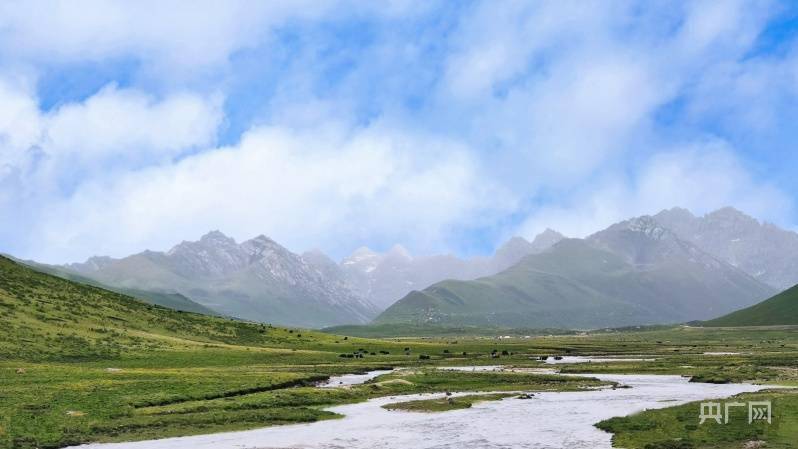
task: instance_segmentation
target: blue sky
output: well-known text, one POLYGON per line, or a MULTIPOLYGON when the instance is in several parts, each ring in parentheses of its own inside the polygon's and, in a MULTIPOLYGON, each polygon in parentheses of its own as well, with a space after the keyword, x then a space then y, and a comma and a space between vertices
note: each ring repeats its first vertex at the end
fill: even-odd
POLYGON ((628 217, 680 205, 700 214, 730 204, 764 220, 795 230, 798 156, 798 6, 793 2, 760 1, 530 2, 370 2, 322 1, 292 2, 166 2, 0 2, 0 214, 0 251, 48 262, 76 261, 94 254, 126 255, 147 248, 160 250, 218 228, 240 240, 264 233, 297 251, 318 247, 338 258, 364 244, 382 250, 398 242, 418 254, 446 251, 466 255, 487 253, 510 235, 532 237, 547 226, 578 237, 628 217))

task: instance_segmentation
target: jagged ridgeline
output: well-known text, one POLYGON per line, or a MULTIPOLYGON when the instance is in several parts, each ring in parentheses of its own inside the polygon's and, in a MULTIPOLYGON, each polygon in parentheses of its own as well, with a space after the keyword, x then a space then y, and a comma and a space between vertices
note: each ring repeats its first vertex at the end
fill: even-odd
POLYGON ((420 289, 445 279, 471 279, 496 273, 511 266, 526 255, 543 251, 564 236, 549 230, 539 235, 532 243, 517 237, 502 245, 494 256, 463 259, 450 255, 414 256, 398 245, 382 255, 363 247, 339 264, 318 250, 295 254, 266 236, 261 236, 239 243, 218 231, 212 231, 196 241, 184 241, 166 252, 146 251, 119 259, 107 257, 92 257, 85 262, 58 266, 34 265, 62 277, 86 280, 160 304, 185 308, 187 304, 175 304, 176 295, 204 309, 245 319, 306 327, 321 327, 340 324, 365 323, 413 289, 420 289))
POLYGON ((301 256, 293 253, 267 237, 261 236, 239 243, 218 231, 212 231, 195 242, 184 241, 166 252, 146 251, 119 259, 96 257, 80 264, 71 264, 60 268, 117 288, 129 288, 142 291, 169 292, 177 293, 221 314, 250 320, 305 327, 321 327, 329 325, 366 322, 379 312, 368 300, 353 293, 339 275, 319 268, 301 256))
POLYGON ((468 325, 553 328, 594 328, 682 322, 709 318, 754 304, 772 295, 775 290, 739 269, 703 251, 662 226, 653 217, 638 217, 612 226, 585 239, 564 239, 543 253, 526 256, 520 263, 498 274, 471 281, 444 281, 410 294, 389 308, 376 319, 377 323, 437 324, 455 326, 468 325))
POLYGON ((271 328, 266 325, 250 323, 174 310, 143 302, 128 296, 93 286, 82 284, 39 272, 4 257, 0 256, 0 333, 0 359, 75 361, 114 358, 124 354, 147 353, 161 349, 194 349, 209 344, 268 345, 296 339, 295 333, 290 335, 288 330, 271 328))
POLYGON ((415 256, 398 245, 383 253, 363 247, 337 263, 318 250, 295 254, 264 235, 239 243, 216 230, 195 241, 185 241, 164 252, 146 251, 121 258, 93 257, 82 263, 36 267, 70 279, 89 282, 172 308, 231 316, 249 320, 312 328, 367 323, 381 311, 380 323, 471 325, 578 328, 648 324, 709 319, 762 300, 798 282, 798 234, 755 219, 729 207, 698 217, 679 207, 621 222, 582 241, 588 246, 580 253, 575 243, 557 245, 566 237, 548 229, 530 241, 515 236, 499 247, 494 255, 465 259, 449 254, 415 256), (606 269, 618 258, 617 269, 611 273, 606 269))

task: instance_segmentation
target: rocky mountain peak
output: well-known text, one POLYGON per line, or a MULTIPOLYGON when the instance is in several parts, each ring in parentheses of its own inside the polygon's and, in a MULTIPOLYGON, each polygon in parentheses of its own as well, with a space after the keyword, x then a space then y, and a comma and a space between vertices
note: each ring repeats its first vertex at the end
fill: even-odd
POLYGON ((83 273, 89 273, 101 270, 111 264, 116 260, 108 256, 92 256, 82 263, 73 263, 64 265, 68 268, 83 273))
POLYGON ((396 244, 386 253, 386 257, 388 257, 403 260, 412 260, 412 257, 409 251, 400 244, 396 244))
POLYGON ((359 261, 372 259, 381 257, 378 253, 367 247, 366 246, 362 246, 353 251, 351 255, 343 259, 342 264, 351 264, 355 263, 359 261))
POLYGON ((654 240, 663 240, 669 237, 673 237, 673 235, 670 231, 659 224, 659 222, 652 217, 645 215, 646 216, 637 217, 621 223, 619 228, 642 234, 654 240))
MULTIPOLYGON (((202 236, 198 241, 184 241, 170 249, 165 255, 176 271, 189 278, 199 276, 218 277, 239 269, 246 264, 247 258, 238 245, 235 240, 218 231, 212 231, 202 236)), ((154 257, 163 257, 164 253, 153 253, 154 257)))
POLYGON ((760 223, 754 218, 732 207, 725 207, 709 213, 705 217, 706 221, 726 224, 730 226, 747 226, 758 227, 760 223))
MULTIPOLYGON (((220 231, 211 231, 196 241, 183 241, 166 252, 146 251, 120 259, 98 258, 88 261, 85 270, 92 270, 85 275, 111 286, 131 287, 145 291, 165 291, 176 292, 224 314, 249 319, 312 327, 365 322, 377 313, 376 307, 368 300, 357 295, 348 284, 340 267, 320 251, 309 251, 301 256, 290 251, 265 235, 260 235, 240 244, 220 231)), ((80 267, 68 267, 79 272, 80 267)))
POLYGON ((165 253, 169 256, 179 256, 186 253, 194 253, 206 251, 228 251, 237 249, 237 244, 233 238, 227 236, 218 230, 208 232, 197 241, 183 241, 165 253))
POLYGON ((689 261, 705 265, 718 263, 715 259, 708 255, 703 253, 692 245, 678 238, 676 234, 664 227, 651 216, 640 216, 615 224, 586 238, 589 243, 624 257, 627 262, 639 266, 648 266, 670 261, 689 261))
POLYGON ((245 242, 246 243, 263 247, 264 246, 280 246, 278 243, 269 237, 261 234, 245 242))
POLYGON ((679 207, 675 207, 668 209, 664 209, 652 217, 659 222, 689 222, 697 218, 692 213, 692 212, 687 209, 679 207))
POLYGON ((549 248, 560 241, 566 238, 564 235, 550 228, 546 228, 544 231, 537 235, 531 244, 531 247, 536 251, 543 251, 549 248))
POLYGON ((702 250, 742 270, 760 280, 775 287, 783 289, 798 283, 798 259, 794 256, 798 251, 798 234, 767 223, 761 223, 756 219, 732 207, 725 207, 696 218, 690 214, 675 215, 666 210, 654 216, 662 225, 672 231, 680 238, 693 244, 702 250))
POLYGON ((379 266, 384 257, 367 247, 363 246, 355 250, 352 254, 341 261, 341 267, 346 270, 351 282, 359 292, 363 293, 369 290, 367 276, 379 266))
POLYGON ((535 248, 532 243, 520 236, 514 236, 508 240, 496 250, 494 258, 501 267, 504 268, 511 266, 524 257, 535 252, 535 248))
POLYGON ((503 257, 507 255, 519 253, 529 254, 532 249, 532 244, 526 239, 520 236, 514 236, 502 244, 496 251, 496 256, 503 257))
POLYGON ((251 259, 261 259, 269 257, 295 256, 295 255, 279 244, 267 236, 261 234, 251 239, 244 242, 240 245, 241 249, 248 254, 251 259))
POLYGON ((325 253, 318 249, 313 249, 302 253, 301 258, 311 265, 319 269, 331 269, 332 267, 339 268, 335 261, 328 257, 325 253))
POLYGON ((528 240, 520 236, 513 236, 504 243, 500 247, 497 252, 503 249, 508 248, 524 247, 528 247, 532 244, 528 240))
POLYGON ((200 237, 199 241, 203 243, 216 243, 231 244, 235 244, 235 240, 227 236, 219 230, 213 230, 200 237))

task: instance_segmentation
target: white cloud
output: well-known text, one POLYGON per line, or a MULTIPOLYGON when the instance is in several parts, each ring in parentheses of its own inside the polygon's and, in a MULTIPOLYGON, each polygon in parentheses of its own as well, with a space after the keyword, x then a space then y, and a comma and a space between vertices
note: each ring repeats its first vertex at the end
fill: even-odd
POLYGON ((496 228, 530 214, 521 229, 528 235, 548 225, 573 235, 584 235, 616 220, 681 204, 700 212, 730 203, 765 218, 784 221, 791 200, 738 160, 741 147, 723 131, 740 123, 756 131, 784 124, 780 110, 793 105, 798 88, 795 52, 763 58, 749 55, 773 9, 771 3, 697 1, 679 5, 618 2, 477 2, 443 18, 428 16, 432 3, 306 2, 201 2, 188 9, 182 2, 86 2, 79 3, 35 2, 0 6, 0 53, 10 66, 52 65, 131 58, 139 62, 128 90, 110 85, 83 101, 40 112, 34 88, 23 82, 0 81, 0 209, 18 214, 26 226, 0 225, 29 241, 14 248, 41 259, 71 260, 97 253, 125 254, 147 248, 163 248, 216 227, 241 239, 266 232, 296 250, 317 246, 340 254, 366 241, 401 242, 423 252, 460 249, 444 247, 453 228, 496 228), (243 85, 265 104, 246 105, 265 114, 231 128, 261 125, 229 148, 213 148, 219 125, 250 112, 223 117, 221 99, 240 74, 226 64, 238 50, 257 46, 262 63, 247 62, 243 85), (288 44, 273 39, 275 29, 302 23, 288 44), (658 124, 661 107, 674 104, 679 116, 658 124), (328 30, 346 29, 340 43, 328 30), (719 137, 706 137, 705 122, 719 137), (256 85, 262 68, 268 80, 256 85), (687 142, 674 150, 671 141, 687 142))
POLYGON ((190 149, 213 142, 217 128, 221 120, 220 98, 177 93, 158 99, 139 91, 108 86, 82 102, 69 103, 48 112, 40 110, 35 96, 21 85, 0 79, 0 164, 8 170, 26 174, 24 179, 28 190, 44 187, 33 180, 47 178, 50 183, 58 184, 75 174, 85 176, 123 166, 127 169, 167 161, 190 149))
POLYGON ((107 60, 130 58, 141 63, 141 71, 161 83, 168 84, 225 69, 231 55, 240 50, 260 46, 273 40, 275 31, 297 23, 330 20, 351 14, 387 18, 422 15, 433 6, 398 0, 375 2, 356 0, 295 0, 289 1, 195 0, 188 3, 181 0, 141 0, 133 2, 122 0, 35 0, 26 2, 0 2, 0 54, 11 60, 24 61, 33 65, 107 60))
POLYGON ((662 151, 646 161, 629 180, 619 172, 605 174, 599 181, 582 187, 569 198, 558 204, 541 207, 520 226, 519 234, 532 236, 549 226, 573 237, 583 237, 604 228, 613 223, 635 216, 655 213, 676 206, 684 207, 699 215, 726 206, 734 206, 761 219, 788 225, 794 206, 792 199, 775 186, 755 179, 725 142, 712 140, 676 149, 662 151))
POLYGON ((255 2, 232 0, 223 2, 202 0, 193 2, 189 5, 182 1, 168 0, 127 2, 122 0, 53 1, 4 2, 0 8, 0 47, 7 55, 39 62, 54 62, 87 61, 128 56, 138 58, 149 64, 185 71, 224 63, 232 52, 257 43, 259 39, 266 37, 273 27, 293 18, 312 18, 330 10, 334 3, 330 1, 255 2))
POLYGON ((26 87, 18 82, 0 79, 0 163, 4 165, 10 165, 18 162, 23 152, 36 143, 41 137, 42 118, 37 104, 26 87))
MULTIPOLYGON (((733 94, 741 86, 714 81, 711 70, 726 64, 735 64, 744 58, 774 10, 770 1, 764 0, 753 6, 739 1, 722 2, 700 1, 666 6, 650 3, 645 7, 630 2, 506 2, 500 9, 492 2, 478 3, 474 11, 462 21, 453 38, 453 52, 447 57, 441 109, 464 104, 473 137, 484 145, 496 146, 499 154, 508 153, 497 164, 516 167, 509 171, 515 188, 528 188, 531 195, 541 188, 566 188, 600 172, 632 153, 642 153, 638 144, 656 140, 655 115, 661 107, 690 94, 689 102, 732 98, 737 112, 750 107, 752 97, 733 94)), ((762 86, 769 77, 754 76, 762 86)))
POLYGON ((0 78, 0 211, 10 218, 0 221, 0 231, 5 237, 6 251, 40 250, 38 236, 29 228, 42 216, 66 200, 72 191, 95 180, 111 179, 136 168, 162 164, 198 147, 212 144, 221 118, 219 98, 177 93, 158 99, 136 90, 108 87, 82 102, 70 103, 51 111, 41 111, 35 96, 24 82, 0 78))
POLYGON ((504 213, 512 206, 510 197, 478 178, 478 170, 466 151, 451 142, 374 128, 358 131, 350 135, 342 132, 296 133, 284 129, 264 128, 249 132, 239 145, 204 152, 169 165, 147 169, 114 180, 86 185, 69 200, 49 211, 34 232, 43 238, 39 257, 58 260, 85 251, 122 255, 148 247, 165 248, 181 240, 217 228, 243 239, 263 232, 298 250, 313 247, 348 250, 352 241, 377 234, 396 241, 439 248, 448 228, 496 211, 504 213))
POLYGON ((629 139, 643 128, 654 109, 669 98, 668 89, 663 89, 645 61, 622 57, 597 59, 586 56, 577 60, 561 60, 550 77, 532 82, 527 88, 512 92, 493 109, 486 109, 483 121, 492 129, 497 129, 505 147, 513 149, 514 157, 520 157, 527 172, 547 185, 570 184, 589 174, 612 157, 626 151, 629 139))
POLYGON ((724 57, 730 52, 737 52, 747 50, 759 34, 769 16, 774 13, 775 5, 772 0, 759 0, 752 2, 733 0, 721 2, 709 0, 699 0, 685 4, 684 19, 677 34, 675 45, 678 49, 682 59, 686 57, 709 56, 704 60, 699 59, 699 63, 709 63, 713 57, 724 57))
POLYGON ((638 41, 633 31, 618 31, 624 27, 632 8, 604 2, 548 2, 532 5, 517 1, 501 9, 487 1, 481 4, 461 25, 454 37, 454 51, 447 59, 446 76, 441 103, 445 109, 452 105, 465 105, 472 135, 482 145, 495 147, 499 157, 496 164, 502 167, 514 189, 526 189, 526 193, 534 195, 540 188, 559 188, 579 181, 625 151, 631 138, 645 130, 653 111, 674 96, 673 83, 660 65, 659 54, 652 54, 650 46, 638 41))
POLYGON ((133 160, 155 156, 161 158, 175 156, 187 148, 209 144, 214 138, 217 125, 220 121, 220 101, 216 98, 203 98, 196 95, 177 93, 160 100, 138 91, 118 89, 114 86, 108 86, 83 102, 67 104, 47 114, 44 125, 47 142, 58 152, 76 152, 83 158, 96 161, 108 155, 129 158, 133 160))

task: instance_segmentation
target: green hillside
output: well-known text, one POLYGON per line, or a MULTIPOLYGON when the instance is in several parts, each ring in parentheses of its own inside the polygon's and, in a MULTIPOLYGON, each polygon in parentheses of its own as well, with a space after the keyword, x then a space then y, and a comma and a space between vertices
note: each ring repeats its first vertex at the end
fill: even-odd
MULTIPOLYGON (((684 327, 631 333, 602 331, 592 335, 525 337, 512 339, 448 337, 440 338, 373 340, 276 327, 178 311, 152 305, 121 294, 41 273, 6 258, 0 258, 0 409, 0 449, 56 448, 90 442, 125 441, 247 429, 272 425, 309 422, 341 416, 324 409, 332 405, 403 394, 451 391, 544 391, 595 388, 600 382, 583 378, 508 372, 445 372, 434 369, 435 365, 466 366, 480 364, 540 367, 539 357, 556 355, 657 354, 657 362, 608 364, 602 372, 639 372, 687 375, 702 378, 787 382, 794 371, 769 367, 795 366, 795 331, 782 329, 749 331, 684 327), (409 367, 351 388, 315 388, 314 383, 336 374, 366 371, 390 367, 409 367), (751 356, 704 357, 704 351, 738 351, 760 348, 751 356)), ((602 369, 595 362, 589 367, 563 367, 571 372, 602 369)))
POLYGON ((559 246, 553 257, 538 255, 530 256, 519 264, 499 274, 472 281, 442 281, 422 291, 412 292, 389 308, 377 318, 376 323, 437 323, 462 326, 484 326, 585 328, 628 324, 636 319, 640 324, 655 318, 634 304, 616 299, 577 280, 576 277, 590 277, 606 283, 621 282, 628 276, 629 268, 620 258, 604 251, 594 249, 575 240, 559 246), (594 273, 592 267, 596 267, 601 270, 594 273))
MULTIPOLYGON (((144 302, 126 295, 90 285, 81 284, 40 272, 0 255, 0 317, 4 324, 0 329, 0 359, 43 360, 91 360, 114 359, 126 354, 148 353, 154 350, 189 350, 198 346, 212 344, 233 344, 255 346, 295 345, 305 343, 311 336, 307 331, 302 339, 297 339, 294 330, 273 328, 268 326, 174 310, 144 302)), ((324 334, 313 334, 326 340, 333 338, 324 334)))
POLYGON ((377 324, 400 323, 457 326, 485 326, 527 328, 555 328, 578 329, 681 322, 704 318, 714 310, 733 310, 736 304, 749 304, 768 295, 760 284, 746 276, 732 279, 685 264, 671 261, 641 267, 630 263, 621 255, 594 246, 584 240, 566 239, 545 253, 528 256, 515 266, 499 274, 471 281, 443 281, 424 290, 413 292, 390 307, 375 320, 377 324))
POLYGON ((176 292, 151 291, 131 288, 118 288, 107 285, 98 281, 59 267, 11 258, 13 260, 19 263, 27 265, 33 268, 37 271, 49 274, 79 283, 90 285, 117 292, 129 296, 137 298, 149 303, 181 311, 197 313, 209 315, 219 315, 219 313, 188 298, 176 292))
MULTIPOLYGON (((168 292, 148 291, 136 289, 116 288, 108 288, 109 290, 114 291, 137 298, 149 303, 181 311, 209 315, 219 316, 219 313, 188 298, 179 293, 173 292, 168 292)), ((102 288, 107 288, 105 285, 99 284, 97 285, 102 288)))
MULTIPOLYGON (((313 385, 334 375, 405 365, 430 365, 462 353, 462 359, 452 359, 452 363, 465 363, 465 355, 484 363, 495 362, 493 353, 514 354, 522 348, 518 342, 500 345, 492 341, 387 341, 338 336, 300 329, 290 329, 171 310, 100 288, 74 282, 37 271, 0 256, 0 398, 0 449, 56 448, 89 442, 120 441, 228 431, 341 417, 323 406, 361 401, 372 397, 427 392, 484 390, 488 388, 515 390, 568 389, 596 387, 600 382, 586 378, 486 373, 447 373, 431 370, 408 377, 384 377, 388 382, 343 389, 320 389, 313 385)), ((503 356, 509 361, 529 361, 530 353, 503 356)))
POLYGON ((758 326, 781 325, 798 325, 798 285, 797 285, 758 304, 703 323, 706 326, 758 326))

